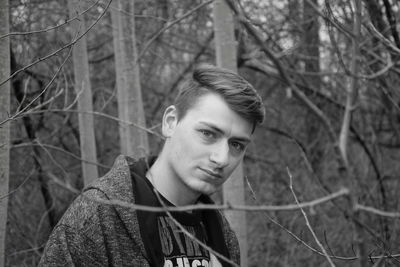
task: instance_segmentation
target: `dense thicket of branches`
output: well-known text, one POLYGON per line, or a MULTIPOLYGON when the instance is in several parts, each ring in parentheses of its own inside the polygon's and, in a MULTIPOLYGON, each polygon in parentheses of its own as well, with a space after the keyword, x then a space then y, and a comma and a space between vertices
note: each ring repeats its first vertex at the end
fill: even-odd
MULTIPOLYGON (((249 148, 244 164, 247 181, 245 190, 248 205, 294 205, 265 211, 248 211, 248 226, 249 266, 373 266, 378 261, 386 267, 400 264, 400 227, 399 223, 400 157, 400 71, 399 2, 364 0, 357 5, 357 0, 319 1, 227 0, 235 16, 235 34, 237 42, 238 69, 259 91, 264 99, 267 110, 266 122, 256 133, 254 144, 249 148), (302 213, 294 201, 308 202, 334 193, 345 187, 342 195, 332 200, 306 206, 302 213)), ((50 231, 83 185, 81 166, 77 98, 73 85, 72 47, 83 33, 86 37, 93 95, 94 123, 99 174, 104 174, 120 151, 115 65, 111 16, 109 0, 87 0, 84 12, 86 27, 76 32, 70 23, 78 18, 68 16, 67 1, 32 1, 10 0, 10 35, 0 37, 9 38, 11 45, 11 114, 0 125, 10 124, 11 128, 10 187, 6 244, 6 266, 33 266, 37 264, 50 231)), ((159 124, 163 109, 173 98, 182 79, 196 62, 215 62, 212 10, 212 1, 177 1, 135 0, 135 14, 120 10, 126 16, 135 16, 137 51, 144 108, 151 154, 157 153, 162 143, 159 133, 159 124)), ((0 94, 6 81, 0 80, 0 94)))

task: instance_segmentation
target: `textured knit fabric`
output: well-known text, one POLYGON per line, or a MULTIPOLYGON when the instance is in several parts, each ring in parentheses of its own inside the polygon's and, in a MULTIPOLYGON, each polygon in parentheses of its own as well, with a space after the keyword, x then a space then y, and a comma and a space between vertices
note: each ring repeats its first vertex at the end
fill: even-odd
MULTIPOLYGON (((137 215, 135 211, 121 205, 111 205, 102 203, 95 199, 118 201, 128 203, 135 203, 129 165, 134 164, 133 159, 120 155, 116 160, 111 170, 104 176, 100 178, 84 190, 71 205, 54 229, 50 236, 40 262, 38 266, 150 266, 139 228, 137 215)), ((223 225, 222 230, 231 259, 239 265, 239 246, 235 235, 228 225, 226 219, 222 216, 223 225)))

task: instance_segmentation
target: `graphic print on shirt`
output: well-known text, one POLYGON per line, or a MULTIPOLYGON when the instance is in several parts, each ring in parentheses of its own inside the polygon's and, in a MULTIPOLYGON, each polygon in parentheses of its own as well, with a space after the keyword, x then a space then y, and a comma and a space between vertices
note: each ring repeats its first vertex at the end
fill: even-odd
MULTIPOLYGON (((210 267, 210 254, 208 250, 199 245, 199 243, 192 239, 178 228, 178 227, 170 217, 158 217, 158 226, 162 249, 165 258, 164 267, 210 267)), ((185 229, 191 234, 204 243, 206 243, 206 236, 204 226, 200 221, 199 223, 193 226, 185 226, 185 229)))

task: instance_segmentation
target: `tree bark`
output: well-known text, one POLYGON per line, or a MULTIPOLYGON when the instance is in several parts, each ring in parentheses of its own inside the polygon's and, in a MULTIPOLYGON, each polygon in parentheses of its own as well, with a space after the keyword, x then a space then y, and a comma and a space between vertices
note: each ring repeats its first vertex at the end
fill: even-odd
POLYGON ((145 119, 140 82, 139 65, 137 58, 135 26, 134 9, 134 1, 121 0, 117 0, 111 12, 112 18, 115 57, 119 118, 124 122, 119 124, 121 153, 138 158, 147 155, 149 151, 145 119))
POLYGON ((358 93, 358 77, 359 67, 358 58, 360 53, 359 48, 361 29, 361 1, 355 0, 355 13, 353 25, 353 30, 352 51, 351 55, 352 57, 350 69, 351 76, 349 76, 349 81, 346 94, 346 100, 345 111, 339 139, 339 146, 342 156, 348 166, 348 150, 347 152, 351 119, 355 104, 358 93))
MULTIPOLYGON (((339 137, 339 147, 346 165, 349 174, 347 178, 351 181, 349 181, 353 189, 352 192, 357 192, 356 187, 358 186, 354 175, 352 175, 351 168, 349 161, 348 142, 352 115, 358 94, 359 86, 358 76, 360 67, 359 63, 361 28, 362 9, 361 0, 354 0, 355 14, 353 21, 353 34, 350 72, 351 74, 346 92, 346 102, 342 125, 339 137)), ((358 264, 360 267, 368 265, 368 254, 366 250, 363 230, 356 220, 360 219, 359 212, 352 210, 354 233, 354 242, 357 247, 356 253, 359 259, 358 264)), ((353 209, 358 200, 356 195, 351 195, 349 201, 349 206, 353 209)))
MULTIPOLYGON (((306 73, 320 73, 320 54, 319 50, 320 46, 319 30, 320 28, 318 20, 319 16, 318 14, 310 4, 311 1, 315 6, 318 6, 318 0, 310 0, 308 1, 304 1, 303 10, 303 52, 305 57, 304 64, 304 69, 306 73)), ((313 76, 307 77, 307 79, 316 90, 320 90, 321 82, 321 77, 317 75, 313 76)))
MULTIPOLYGON (((40 148, 34 145, 32 148, 34 166, 40 187, 46 209, 50 226, 53 228, 57 222, 56 211, 54 207, 54 201, 51 193, 49 189, 49 181, 48 177, 46 177, 41 161, 40 162, 41 157, 40 148)), ((35 143, 37 138, 36 134, 39 129, 43 127, 42 123, 39 123, 40 126, 35 126, 34 120, 29 115, 23 117, 22 120, 27 136, 32 143, 35 143)), ((26 92, 24 92, 23 83, 23 79, 16 77, 12 79, 12 89, 15 97, 18 102, 21 103, 21 110, 25 107, 23 104, 24 99, 26 96, 26 92)), ((17 63, 12 49, 10 49, 10 64, 11 72, 13 73, 18 70, 17 63)), ((31 75, 32 78, 36 80, 40 89, 44 90, 44 82, 34 75, 31 75)), ((38 119, 38 121, 43 121, 44 112, 38 119)), ((44 110, 43 106, 40 110, 44 110)))
MULTIPOLYGON (((8 122, 0 127, 0 267, 5 266, 5 254, 6 234, 7 216, 8 204, 9 178, 10 136, 10 123, 8 122)), ((10 49, 9 38, 8 37, 0 39, 0 81, 8 79, 10 75, 10 49)), ((10 84, 9 81, 0 86, 0 122, 8 118, 10 111, 10 84)), ((9 33, 9 0, 0 0, 0 36, 9 33)))
MULTIPOLYGON (((214 25, 217 65, 237 72, 237 45, 234 33, 234 24, 233 15, 229 7, 224 0, 216 0, 213 7, 214 25)), ((223 196, 224 202, 236 205, 245 205, 243 164, 241 163, 230 177, 225 183, 223 187, 223 196)), ((247 253, 248 255, 247 230, 246 213, 243 211, 226 211, 225 214, 231 226, 236 233, 239 240, 241 261, 240 266, 248 266, 247 253)))
MULTIPOLYGON (((316 92, 321 92, 321 76, 316 74, 321 73, 320 66, 320 40, 319 33, 320 27, 319 20, 319 15, 313 6, 319 7, 318 0, 303 0, 303 6, 302 33, 302 62, 304 66, 304 74, 301 78, 305 84, 316 92)), ((306 111, 305 120, 305 128, 307 139, 307 143, 312 144, 308 150, 310 157, 310 162, 318 175, 321 171, 323 159, 323 141, 322 136, 324 135, 320 125, 316 123, 314 115, 312 111, 306 111)), ((316 95, 309 95, 310 99, 315 99, 314 103, 319 104, 317 99, 312 97, 316 95)))
MULTIPOLYGON (((94 127, 93 111, 92 96, 92 92, 90 80, 88 58, 87 51, 86 36, 84 36, 74 45, 73 50, 74 78, 75 82, 75 90, 78 97, 78 108, 80 112, 78 113, 80 140, 81 158, 85 161, 82 161, 82 166, 84 185, 86 186, 98 177, 96 149, 94 127)), ((82 2, 78 0, 69 0, 68 5, 69 13, 72 18, 83 11, 82 2)), ((73 28, 77 30, 81 33, 85 30, 85 20, 83 16, 80 16, 80 19, 73 21, 73 28)))

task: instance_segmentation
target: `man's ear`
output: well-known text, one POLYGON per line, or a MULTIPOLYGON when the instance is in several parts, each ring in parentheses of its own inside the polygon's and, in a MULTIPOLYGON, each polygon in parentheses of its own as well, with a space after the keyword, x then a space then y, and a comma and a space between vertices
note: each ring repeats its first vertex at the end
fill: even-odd
POLYGON ((172 106, 167 107, 164 113, 162 121, 162 133, 165 138, 171 137, 171 136, 173 133, 178 122, 178 112, 175 106, 174 105, 170 105, 172 106))

